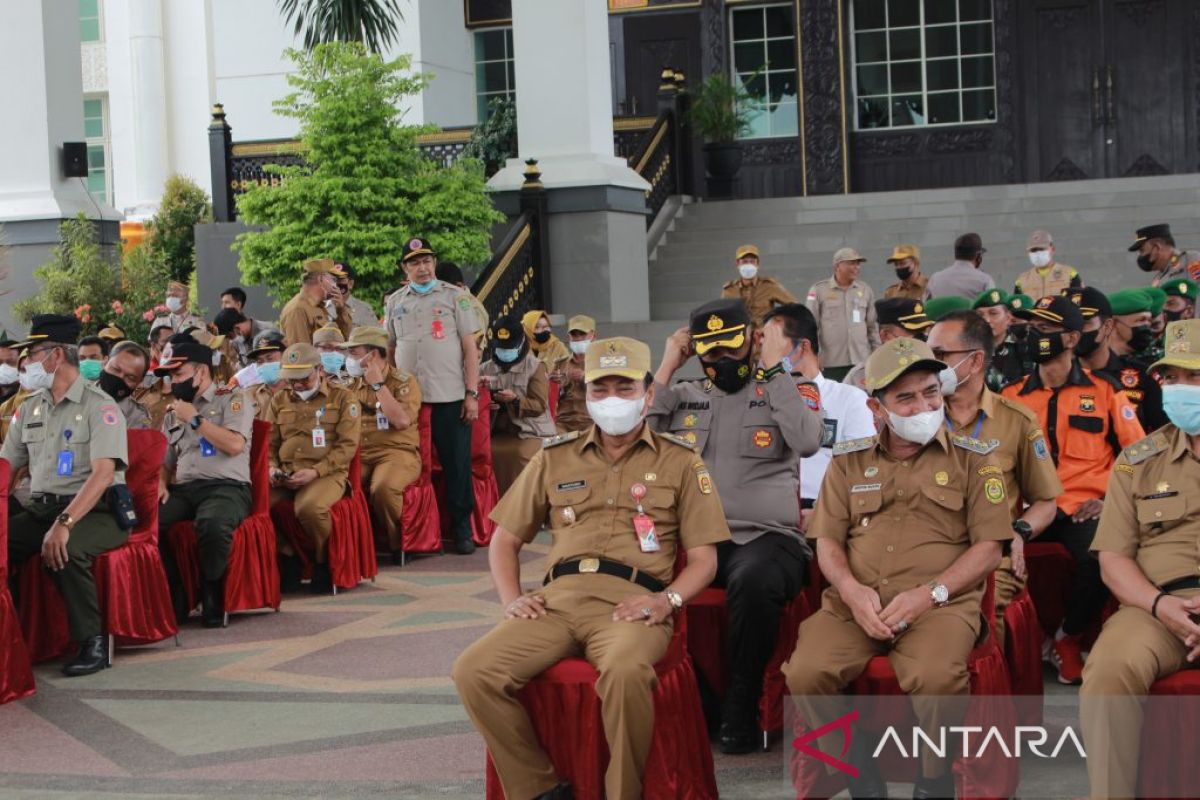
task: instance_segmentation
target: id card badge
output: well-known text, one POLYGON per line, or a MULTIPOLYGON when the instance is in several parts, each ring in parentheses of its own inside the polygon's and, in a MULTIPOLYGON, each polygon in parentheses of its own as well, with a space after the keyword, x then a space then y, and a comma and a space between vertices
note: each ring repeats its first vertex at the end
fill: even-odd
POLYGON ((641 551, 645 553, 657 552, 662 549, 657 538, 653 519, 643 512, 637 514, 634 518, 634 525, 641 551))
POLYGON ((862 324, 862 313, 861 308, 855 307, 852 313, 852 324, 862 324))
POLYGON ((390 430, 390 422, 386 415, 382 411, 377 403, 376 414, 376 422, 377 430, 390 430))
POLYGON ((838 419, 827 417, 823 421, 823 432, 820 446, 823 448, 831 448, 837 442, 837 437, 838 419))
POLYGON ((57 476, 62 477, 68 477, 73 476, 74 470, 74 452, 67 450, 63 450, 58 454, 57 465, 57 476))
POLYGON ((317 427, 312 430, 312 443, 314 448, 324 448, 326 445, 325 432, 323 428, 317 427))
POLYGON ((200 436, 199 443, 200 452, 202 457, 211 457, 216 455, 216 448, 206 439, 200 436))

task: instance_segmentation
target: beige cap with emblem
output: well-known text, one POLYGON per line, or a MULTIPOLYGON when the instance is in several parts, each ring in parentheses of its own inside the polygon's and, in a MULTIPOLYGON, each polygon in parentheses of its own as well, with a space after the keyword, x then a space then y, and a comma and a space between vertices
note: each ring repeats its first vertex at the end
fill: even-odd
POLYGON ((1149 370, 1154 370, 1166 366, 1173 366, 1191 370, 1200 370, 1200 320, 1182 320, 1169 323, 1166 327, 1164 341, 1164 356, 1149 366, 1149 370))
POLYGON ((885 388, 908 372, 917 369, 939 372, 948 365, 935 358, 928 344, 920 340, 908 338, 897 338, 884 343, 868 357, 865 367, 865 387, 869 394, 885 388))
POLYGON ((592 317, 585 315, 576 315, 569 318, 567 332, 593 333, 596 329, 596 322, 592 317))
POLYGON ((596 341, 588 348, 585 358, 585 381, 590 383, 605 377, 616 376, 642 381, 651 370, 651 361, 650 348, 645 344, 629 337, 616 337, 596 341))
POLYGON ((305 343, 298 343, 290 346, 284 351, 280 369, 280 377, 284 380, 297 380, 307 378, 317 367, 320 363, 320 353, 313 345, 305 343))
POLYGON ((388 345, 388 334, 384 329, 376 326, 363 326, 352 329, 349 341, 340 345, 341 349, 348 349, 356 347, 373 347, 387 349, 388 345))
POLYGON ((332 325, 328 325, 317 329, 313 332, 312 339, 312 344, 317 345, 342 345, 345 341, 344 335, 338 327, 332 325))
POLYGON ((894 247, 892 254, 886 260, 889 264, 909 258, 920 259, 920 251, 919 247, 913 244, 901 244, 894 247))
POLYGON ((844 247, 839 249, 834 253, 832 263, 835 265, 842 262, 854 262, 863 263, 869 260, 860 255, 853 247, 844 247))
POLYGON ((320 259, 310 259, 303 264, 303 271, 306 273, 329 273, 339 278, 346 277, 346 273, 331 259, 325 258, 320 259))

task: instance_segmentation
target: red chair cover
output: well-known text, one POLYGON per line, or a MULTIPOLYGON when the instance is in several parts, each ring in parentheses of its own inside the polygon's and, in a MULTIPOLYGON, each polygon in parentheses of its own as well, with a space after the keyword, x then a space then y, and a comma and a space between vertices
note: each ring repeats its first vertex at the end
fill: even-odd
POLYGON ((1015 705, 1021 725, 1041 725, 1043 717, 1043 706, 1041 700, 1044 692, 1041 647, 1044 638, 1032 597, 1026 589, 1017 594, 1005 610, 1005 645, 1004 654, 1014 694, 1020 698, 1015 705))
POLYGON ((431 429, 431 410, 429 404, 423 404, 419 416, 420 447, 422 467, 419 479, 407 487, 404 494, 401 524, 402 548, 405 553, 436 553, 442 550, 441 518, 439 514, 440 502, 432 478, 434 459, 431 429))
MULTIPOLYGON (((989 620, 990 635, 972 651, 968 659, 971 696, 988 696, 987 702, 972 702, 964 725, 996 726, 1001 730, 1012 730, 1016 723, 1016 712, 1010 697, 1011 690, 1007 669, 994 637, 994 579, 989 575, 981 608, 984 618, 989 620)), ((981 758, 958 758, 953 765, 958 798, 1011 797, 1016 790, 1019 774, 1017 760, 1004 758, 1001 748, 987 748, 981 758)), ((792 762, 794 783, 798 798, 830 797, 845 788, 844 775, 830 775, 818 761, 798 755, 792 762)), ((871 659, 863 673, 851 683, 847 694, 859 696, 904 695, 886 655, 871 659)), ((911 782, 916 779, 916 761, 890 763, 882 758, 884 774, 889 780, 911 782)), ((872 720, 866 717, 861 724, 868 730, 882 730, 887 724, 916 724, 910 710, 908 720, 872 720)))
MULTIPOLYGON (((475 504, 472 514, 472 524, 473 540, 477 546, 485 547, 489 545, 496 526, 490 518, 490 514, 499 500, 498 487, 493 469, 491 442, 491 414, 481 413, 473 428, 472 435, 472 480, 475 504)), ((480 391, 480 408, 487 408, 491 401, 491 394, 489 388, 485 387, 480 391)))
MULTIPOLYGON (((1200 781, 1200 763, 1196 761, 1194 735, 1198 721, 1194 715, 1194 701, 1186 703, 1174 703, 1158 700, 1146 704, 1142 730, 1137 796, 1141 798, 1182 797, 1200 781)), ((1190 696, 1200 695, 1200 670, 1186 669, 1157 681, 1150 687, 1151 697, 1190 696)))
POLYGON ((30 655, 22 635, 7 581, 8 491, 11 475, 10 463, 0 458, 0 705, 35 694, 35 684, 31 666, 30 655))
MULTIPOLYGON (((107 631, 115 637, 118 644, 147 644, 161 641, 178 633, 170 593, 158 548, 158 508, 157 495, 159 472, 166 451, 166 438, 158 431, 137 430, 128 432, 129 465, 125 475, 140 521, 123 546, 96 557, 92 567, 99 603, 107 631)), ((65 653, 70 648, 64 603, 49 575, 42 569, 40 556, 34 556, 21 569, 21 618, 23 630, 35 661, 45 660, 65 653)))
MULTIPOLYGON (((681 617, 666 654, 656 667, 659 683, 654 692, 656 729, 645 769, 643 797, 649 800, 698 800, 718 797, 712 756, 694 673, 686 651, 686 617, 681 617)), ((561 779, 570 782, 577 800, 600 800, 604 795, 604 774, 610 757, 600 715, 600 701, 593 688, 599 673, 583 658, 567 658, 547 670, 524 687, 518 697, 527 710, 540 741, 561 779)), ((489 753, 487 760, 486 796, 491 800, 500 800, 505 796, 489 753)))
POLYGON ((554 380, 548 380, 548 404, 552 421, 557 419, 557 409, 559 400, 560 388, 558 381, 554 380))
POLYGON ((784 703, 788 692, 785 678, 781 670, 782 666, 791 656, 795 649, 800 623, 814 612, 809 602, 809 594, 803 591, 786 607, 781 623, 774 650, 764 673, 763 691, 760 697, 759 710, 759 717, 762 730, 769 732, 782 730, 784 722, 784 703))
MULTIPOLYGON (((360 454, 356 451, 348 472, 349 494, 337 501, 331 510, 333 530, 327 545, 327 558, 335 588, 353 589, 361 580, 374 578, 378 571, 369 506, 362 487, 360 454)), ((306 550, 308 539, 295 515, 293 500, 287 499, 275 504, 270 513, 276 529, 287 538, 303 563, 305 573, 311 577, 311 565, 306 550)))
POLYGON ((1064 618, 1072 580, 1075 571, 1074 563, 1065 547, 1057 542, 1039 542, 1035 540, 1025 545, 1025 557, 1028 573, 1027 590, 1031 597, 1043 632, 1048 636, 1056 633, 1064 618))
MULTIPOLYGON (((269 438, 271 423, 256 419, 253 425, 250 464, 252 481, 250 514, 235 530, 225 577, 224 606, 226 613, 266 608, 279 609, 281 600, 280 595, 275 530, 270 517, 269 496, 269 438)), ((170 543, 177 565, 189 609, 194 609, 200 602, 199 586, 202 579, 195 528, 191 520, 174 524, 169 531, 170 543)))

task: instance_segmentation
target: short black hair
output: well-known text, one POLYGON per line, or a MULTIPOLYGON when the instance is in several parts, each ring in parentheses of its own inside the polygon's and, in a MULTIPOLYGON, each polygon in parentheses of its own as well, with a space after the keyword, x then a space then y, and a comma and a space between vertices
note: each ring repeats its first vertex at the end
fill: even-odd
POLYGON ((111 346, 109 341, 94 335, 90 335, 80 339, 76 346, 77 348, 88 345, 95 345, 100 347, 102 355, 106 358, 109 354, 111 346))
POLYGON ((439 261, 436 266, 435 271, 435 275, 437 279, 455 285, 465 285, 465 279, 461 269, 456 263, 447 261, 439 261))
POLYGON ((960 322, 962 327, 958 337, 965 347, 983 351, 985 358, 985 365, 991 362, 994 352, 993 336, 991 327, 976 310, 962 309, 947 313, 938 320, 937 324, 949 322, 960 322))
POLYGON ((1152 237, 1152 241, 1157 240, 1162 242, 1173 248, 1175 247, 1176 243, 1173 234, 1167 233, 1158 236, 1152 237))
POLYGON ((128 352, 132 353, 140 359, 145 365, 149 365, 150 361, 150 357, 146 349, 137 343, 130 340, 125 340, 114 345, 110 355, 117 355, 124 352, 128 352))
POLYGON ((771 309, 764 315, 763 325, 773 319, 778 318, 782 321, 783 333, 797 347, 801 339, 808 341, 814 355, 819 355, 819 341, 818 326, 813 314, 805 305, 798 303, 789 303, 776 306, 771 309))
POLYGON ((221 294, 222 297, 228 295, 236 301, 239 305, 244 306, 247 301, 247 296, 244 290, 239 287, 235 286, 226 289, 221 294))
POLYGON ((355 274, 353 267, 348 262, 340 261, 335 261, 335 263, 342 271, 346 273, 345 277, 351 280, 354 280, 355 274))

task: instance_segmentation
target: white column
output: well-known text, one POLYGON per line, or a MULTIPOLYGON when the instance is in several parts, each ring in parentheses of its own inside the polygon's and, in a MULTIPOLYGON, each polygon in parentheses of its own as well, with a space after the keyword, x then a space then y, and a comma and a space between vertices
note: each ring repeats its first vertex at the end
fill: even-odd
POLYGON ((131 185, 132 193, 124 195, 124 204, 135 218, 151 216, 156 210, 169 169, 169 154, 167 130, 167 105, 164 64, 162 0, 128 0, 129 10, 130 95, 133 117, 132 134, 135 162, 133 173, 124 178, 131 185))
MULTIPOLYGON (((65 219, 82 212, 95 219, 95 207, 80 178, 63 178, 61 143, 84 141, 80 44, 77 4, 53 0, 21 0, 17 2, 0 2, 0 75, 5 76, 4 103, 10 117, 0 128, 0 222, 65 219)), ((112 218, 111 208, 104 215, 112 218)))
POLYGON ((520 159, 512 159, 488 184, 496 190, 518 189, 523 181, 523 158, 537 158, 546 188, 610 185, 646 190, 650 185, 628 166, 625 160, 614 156, 611 99, 610 55, 607 4, 601 0, 512 0, 516 90, 520 159))
POLYGON ((212 24, 210 0, 193 0, 182 3, 169 1, 163 4, 163 32, 165 79, 167 102, 166 106, 169 155, 168 171, 188 177, 211 194, 211 176, 208 145, 208 126, 215 97, 210 45, 212 24))

